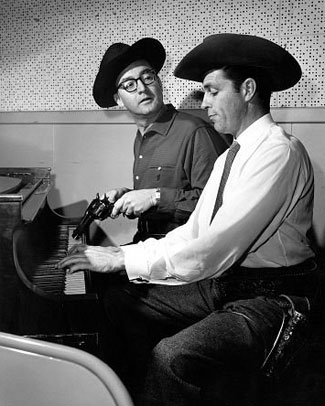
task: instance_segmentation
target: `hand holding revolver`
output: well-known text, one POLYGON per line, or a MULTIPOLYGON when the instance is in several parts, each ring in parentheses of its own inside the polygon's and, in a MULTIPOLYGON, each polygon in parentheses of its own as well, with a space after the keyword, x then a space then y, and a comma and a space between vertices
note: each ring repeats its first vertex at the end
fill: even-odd
POLYGON ((156 206, 158 202, 156 197, 157 189, 142 189, 138 190, 132 190, 125 193, 115 202, 112 210, 111 217, 114 218, 118 216, 121 213, 131 218, 138 217, 143 213, 150 209, 151 207, 156 206))
POLYGON ((117 188, 110 190, 107 192, 102 196, 100 197, 102 198, 106 197, 107 198, 109 202, 114 203, 126 193, 132 190, 126 187, 120 187, 122 188, 117 188))

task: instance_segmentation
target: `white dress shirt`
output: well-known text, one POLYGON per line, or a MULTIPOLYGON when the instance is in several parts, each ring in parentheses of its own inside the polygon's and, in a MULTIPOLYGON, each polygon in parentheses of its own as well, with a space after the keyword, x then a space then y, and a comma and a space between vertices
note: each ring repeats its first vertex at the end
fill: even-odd
POLYGON ((301 142, 287 133, 273 121, 269 113, 253 123, 237 138, 240 148, 233 163, 223 196, 223 204, 210 224, 211 217, 227 152, 226 150, 216 161, 213 170, 194 211, 186 224, 167 234, 165 238, 159 240, 151 239, 136 244, 122 247, 125 255, 126 271, 130 280, 162 284, 181 284, 219 276, 236 262, 243 266, 252 268, 279 267, 294 265, 314 256, 307 239, 306 234, 311 227, 312 221, 314 186, 312 166, 307 153, 301 142))

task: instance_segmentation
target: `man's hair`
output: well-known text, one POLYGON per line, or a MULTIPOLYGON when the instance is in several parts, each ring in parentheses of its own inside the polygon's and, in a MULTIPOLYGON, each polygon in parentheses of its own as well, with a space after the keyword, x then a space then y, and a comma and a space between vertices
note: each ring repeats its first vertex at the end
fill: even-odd
POLYGON ((261 106, 269 112, 270 108, 270 101, 272 92, 271 89, 271 79, 265 70, 260 68, 240 66, 224 66, 222 69, 227 79, 231 80, 233 82, 235 90, 239 92, 241 84, 248 78, 253 78, 256 83, 256 95, 261 104, 261 106))

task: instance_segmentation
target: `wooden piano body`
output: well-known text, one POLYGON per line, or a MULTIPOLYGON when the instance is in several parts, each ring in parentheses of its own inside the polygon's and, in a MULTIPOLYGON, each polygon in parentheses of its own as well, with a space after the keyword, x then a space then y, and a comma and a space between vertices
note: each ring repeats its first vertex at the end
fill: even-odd
POLYGON ((48 206, 47 197, 52 185, 50 168, 0 168, 0 178, 4 186, 2 192, 0 183, 0 331, 22 335, 28 335, 38 337, 47 337, 49 341, 54 341, 82 348, 78 342, 81 336, 81 342, 89 341, 91 346, 96 344, 100 314, 96 293, 92 291, 90 278, 87 272, 77 274, 77 286, 69 287, 65 273, 55 269, 55 263, 67 253, 69 241, 68 236, 80 220, 63 217, 54 211, 48 206))

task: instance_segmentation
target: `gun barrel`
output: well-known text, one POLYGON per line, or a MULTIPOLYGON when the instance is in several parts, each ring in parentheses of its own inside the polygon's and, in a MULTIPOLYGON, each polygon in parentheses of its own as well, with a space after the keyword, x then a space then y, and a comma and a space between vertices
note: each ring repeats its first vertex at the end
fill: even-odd
POLYGON ((97 197, 91 202, 86 211, 81 221, 71 236, 75 239, 79 239, 85 232, 93 221, 96 219, 103 220, 110 216, 111 213, 114 206, 114 204, 110 202, 106 198, 102 199, 99 198, 99 194, 97 194, 97 197))
POLYGON ((81 237, 85 232, 88 228, 91 223, 94 219, 93 216, 88 213, 83 217, 83 218, 75 230, 73 231, 72 236, 73 238, 77 240, 81 238, 81 237))

